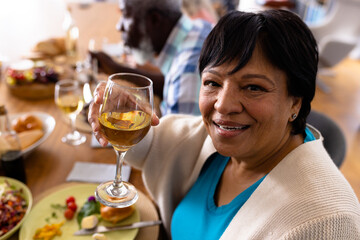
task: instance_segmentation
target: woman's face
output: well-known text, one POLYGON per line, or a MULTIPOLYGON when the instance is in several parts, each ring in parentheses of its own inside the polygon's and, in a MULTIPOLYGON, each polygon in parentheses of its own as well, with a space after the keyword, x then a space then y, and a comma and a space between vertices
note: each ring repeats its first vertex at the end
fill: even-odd
POLYGON ((240 160, 259 158, 257 159, 265 159, 275 155, 288 146, 290 137, 292 116, 294 113, 298 114, 301 106, 301 99, 289 96, 287 91, 286 74, 282 71, 272 66, 262 55, 260 51, 256 48, 249 63, 237 72, 231 75, 227 75, 234 67, 235 65, 226 63, 220 66, 205 68, 202 74, 202 83, 199 102, 200 108, 206 128, 213 141, 214 145, 218 152, 226 156, 231 156, 240 160))

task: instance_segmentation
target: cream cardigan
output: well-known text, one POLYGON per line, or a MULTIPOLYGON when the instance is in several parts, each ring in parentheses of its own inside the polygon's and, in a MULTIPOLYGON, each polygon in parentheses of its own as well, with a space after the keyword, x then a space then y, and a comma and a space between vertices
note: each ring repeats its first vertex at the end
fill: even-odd
MULTIPOLYGON (((314 135, 316 140, 302 144, 285 157, 268 175, 238 212, 225 231, 221 239, 360 239, 360 206, 357 198, 349 184, 332 161, 323 146, 321 134, 313 127, 309 126, 314 135)), ((170 227, 173 211, 196 180, 204 163, 210 155, 216 151, 200 117, 184 115, 169 115, 161 119, 159 126, 152 127, 147 136, 137 145, 126 154, 126 161, 134 167, 142 170, 144 182, 149 192, 157 204, 166 230, 170 237, 170 227)))

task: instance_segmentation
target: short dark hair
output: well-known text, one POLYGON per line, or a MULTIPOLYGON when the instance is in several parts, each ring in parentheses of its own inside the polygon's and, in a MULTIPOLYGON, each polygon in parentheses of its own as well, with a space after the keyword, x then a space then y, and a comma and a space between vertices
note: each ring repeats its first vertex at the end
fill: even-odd
POLYGON ((287 88, 289 95, 302 98, 302 105, 297 118, 292 123, 292 134, 298 134, 300 133, 305 134, 306 119, 311 109, 311 102, 315 94, 316 84, 316 78, 318 67, 318 50, 316 40, 307 25, 295 14, 286 10, 267 10, 256 13, 233 11, 222 17, 214 28, 210 33, 204 43, 199 60, 199 69, 201 74, 207 66, 218 66, 224 63, 237 62, 236 66, 229 74, 235 73, 247 64, 251 57, 256 45, 260 47, 262 52, 272 65, 285 72, 287 79, 287 88))

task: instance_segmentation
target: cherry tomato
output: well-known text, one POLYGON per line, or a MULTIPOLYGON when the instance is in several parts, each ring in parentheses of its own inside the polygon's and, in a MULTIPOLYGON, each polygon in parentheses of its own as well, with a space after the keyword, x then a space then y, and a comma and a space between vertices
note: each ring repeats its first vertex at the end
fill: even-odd
POLYGON ((67 208, 73 210, 71 211, 76 212, 77 208, 77 206, 75 202, 70 202, 67 204, 67 208))
POLYGON ((69 220, 71 220, 74 216, 74 211, 68 208, 67 208, 64 213, 65 218, 69 220))
POLYGON ((69 196, 66 200, 66 202, 67 206, 70 202, 75 202, 75 198, 73 196, 69 196))

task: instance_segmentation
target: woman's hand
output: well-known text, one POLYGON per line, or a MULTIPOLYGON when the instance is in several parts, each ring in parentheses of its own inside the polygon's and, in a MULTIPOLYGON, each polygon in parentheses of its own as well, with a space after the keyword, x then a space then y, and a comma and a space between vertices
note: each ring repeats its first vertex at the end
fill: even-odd
MULTIPOLYGON (((105 147, 108 143, 108 142, 105 137, 101 134, 99 121, 98 119, 99 115, 100 107, 103 102, 103 98, 106 85, 106 81, 103 81, 98 84, 94 92, 94 101, 90 104, 88 116, 88 121, 90 124, 94 135, 100 144, 101 146, 105 147)), ((158 116, 154 113, 152 114, 151 125, 155 126, 159 124, 159 120, 158 116)))

